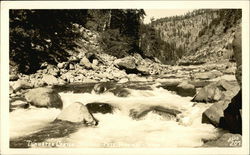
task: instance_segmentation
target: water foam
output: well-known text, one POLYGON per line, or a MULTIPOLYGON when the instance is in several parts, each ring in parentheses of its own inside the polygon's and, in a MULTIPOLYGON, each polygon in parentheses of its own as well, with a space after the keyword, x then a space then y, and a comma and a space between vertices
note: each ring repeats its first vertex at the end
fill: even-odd
MULTIPOLYGON (((118 97, 111 93, 98 94, 92 93, 87 93, 75 94, 71 92, 64 93, 60 93, 65 108, 72 103, 77 102, 81 102, 85 104, 93 102, 98 102, 109 103, 118 109, 112 114, 102 114, 98 113, 93 116, 99 120, 99 125, 96 127, 86 127, 80 128, 77 132, 62 138, 52 138, 47 140, 47 142, 58 142, 58 141, 71 144, 72 147, 195 147, 203 145, 202 139, 212 139, 218 136, 218 130, 211 125, 205 124, 201 124, 201 114, 209 106, 205 104, 198 104, 194 107, 190 97, 181 97, 164 89, 154 87, 153 90, 135 90, 129 89, 130 93, 129 97, 118 97), (129 110, 138 108, 143 105, 152 106, 160 106, 177 110, 182 111, 180 118, 183 122, 178 122, 164 119, 163 117, 150 111, 142 120, 135 120, 129 117, 129 110), (186 123, 185 120, 189 120, 186 123)), ((53 121, 60 112, 60 110, 54 109, 38 108, 28 109, 29 110, 21 109, 10 113, 10 117, 11 127, 10 131, 11 137, 16 137, 22 135, 29 134, 38 130, 45 126, 49 122, 53 121)))

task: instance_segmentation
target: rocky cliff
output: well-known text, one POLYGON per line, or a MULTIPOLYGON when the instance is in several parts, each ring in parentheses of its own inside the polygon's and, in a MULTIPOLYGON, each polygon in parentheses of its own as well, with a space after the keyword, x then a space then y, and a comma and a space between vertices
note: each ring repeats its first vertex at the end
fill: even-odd
POLYGON ((197 64, 214 61, 215 62, 225 60, 229 60, 233 59, 232 42, 234 33, 241 21, 241 10, 233 9, 222 9, 218 10, 214 9, 213 10, 207 9, 201 9, 190 12, 185 15, 181 16, 169 17, 163 18, 152 22, 151 25, 156 31, 159 35, 162 40, 173 47, 168 50, 169 51, 160 50, 157 52, 161 52, 159 58, 163 63, 167 63, 167 61, 174 61, 180 64, 186 65, 191 64, 197 64), (169 60, 170 56, 172 60, 169 60))

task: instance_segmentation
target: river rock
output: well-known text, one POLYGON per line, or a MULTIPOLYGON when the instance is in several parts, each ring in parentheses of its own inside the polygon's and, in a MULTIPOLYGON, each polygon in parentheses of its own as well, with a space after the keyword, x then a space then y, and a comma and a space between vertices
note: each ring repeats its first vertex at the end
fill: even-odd
POLYGON ((123 88, 120 86, 116 86, 113 88, 108 90, 108 91, 113 93, 115 96, 122 97, 128 97, 130 94, 131 93, 127 90, 129 89, 123 88))
POLYGON ((86 106, 88 109, 90 113, 100 113, 104 114, 109 113, 113 113, 113 107, 109 104, 105 103, 93 102, 95 103, 90 103, 86 104, 86 106))
POLYGON ((212 140, 204 143, 203 147, 241 147, 242 145, 242 136, 239 134, 226 133, 224 134, 219 138, 215 140, 212 140))
POLYGON ((177 94, 178 94, 185 97, 186 96, 194 96, 196 92, 195 86, 191 84, 186 81, 183 82, 177 85, 177 94))
POLYGON ((242 36, 241 32, 242 32, 241 26, 240 25, 238 29, 237 27, 235 34, 234 39, 232 43, 233 47, 234 56, 236 63, 237 68, 236 71, 236 78, 241 88, 242 82, 242 36))
POLYGON ((150 75, 150 71, 149 68, 144 65, 139 65, 135 68, 139 71, 138 72, 144 75, 150 75))
POLYGON ((80 65, 84 66, 86 69, 91 69, 92 67, 92 65, 90 61, 88 61, 90 60, 85 57, 83 57, 80 62, 80 65))
POLYGON ((34 88, 36 89, 32 89, 25 94, 25 97, 28 102, 32 105, 39 107, 44 107, 51 108, 49 107, 60 108, 60 110, 63 106, 63 104, 60 95, 52 89, 50 88, 34 88))
POLYGON ((208 102, 212 102, 219 101, 223 96, 223 91, 227 91, 226 90, 223 86, 221 86, 220 82, 216 82, 212 83, 199 90, 197 94, 196 94, 192 100, 192 101, 197 102, 203 102, 207 103, 208 102))
POLYGON ((10 111, 16 110, 17 109, 21 109, 19 108, 24 109, 25 109, 29 108, 29 104, 26 102, 22 100, 17 100, 13 102, 11 102, 10 107, 10 111))
POLYGON ((42 79, 45 83, 49 85, 53 85, 58 84, 58 81, 56 77, 52 75, 44 75, 42 79))
POLYGON ((130 70, 132 70, 136 68, 136 66, 134 58, 130 56, 120 59, 115 60, 114 64, 121 69, 130 70))
POLYGON ((104 84, 106 83, 98 83, 97 85, 96 83, 93 89, 93 90, 96 94, 100 94, 105 92, 107 89, 106 85, 104 84))
POLYGON ((194 77, 197 79, 203 80, 207 80, 212 79, 218 77, 216 75, 210 72, 204 72, 202 73, 198 73, 194 74, 194 77))
POLYGON ((20 90, 21 89, 27 89, 32 88, 32 85, 26 81, 20 79, 16 81, 15 81, 12 86, 13 90, 16 91, 20 90))
POLYGON ((168 118, 166 119, 171 120, 176 119, 176 116, 181 113, 180 111, 173 109, 166 108, 161 106, 153 106, 145 105, 141 105, 135 109, 131 109, 130 112, 129 116, 130 116, 134 119, 140 119, 145 116, 150 112, 152 112, 160 115, 164 117, 162 118, 168 118))
POLYGON ((201 102, 213 102, 218 101, 222 99, 229 99, 229 100, 235 95, 236 95, 240 88, 239 88, 238 84, 234 83, 230 83, 226 80, 224 79, 222 79, 216 82, 211 83, 208 85, 199 90, 197 94, 196 94, 192 100, 192 101, 201 102))
POLYGON ((129 79, 127 78, 123 78, 119 80, 118 83, 125 83, 129 81, 129 79))
POLYGON ((83 104, 79 102, 74 102, 76 103, 73 103, 64 109, 62 111, 58 116, 55 121, 66 121, 74 123, 82 123, 84 124, 94 126, 92 125, 97 125, 98 122, 88 110, 86 106, 83 104))
POLYGON ((226 108, 230 102, 227 100, 225 101, 223 101, 217 102, 210 106, 207 110, 203 112, 202 117, 202 123, 211 124, 215 126, 215 127, 219 127, 221 119, 223 116, 223 112, 226 108))

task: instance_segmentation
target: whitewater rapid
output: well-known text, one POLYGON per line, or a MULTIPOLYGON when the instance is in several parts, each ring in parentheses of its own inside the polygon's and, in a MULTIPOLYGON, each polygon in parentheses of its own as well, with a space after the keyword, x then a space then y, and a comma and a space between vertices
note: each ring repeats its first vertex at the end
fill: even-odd
MULTIPOLYGON (((211 125, 201 123, 201 118, 202 112, 206 110, 210 105, 201 103, 194 104, 193 102, 190 102, 191 97, 182 97, 160 87, 160 88, 152 86, 153 90, 141 90, 127 89, 131 94, 127 97, 116 97, 113 93, 95 94, 94 92, 88 93, 83 93, 63 92, 59 93, 63 101, 63 107, 65 108, 72 103, 79 102, 85 104, 93 102, 109 103, 116 108, 113 114, 103 114, 99 113, 93 114, 95 118, 99 120, 98 126, 94 127, 82 127, 75 132, 67 136, 60 138, 51 138, 46 140, 47 143, 58 143, 71 144, 64 147, 123 147, 127 148, 134 147, 198 147, 203 145, 203 140, 214 139, 219 136, 219 131, 211 125), (138 109, 145 105, 160 106, 181 111, 180 117, 180 121, 169 120, 158 114, 150 112, 140 120, 136 120, 129 116, 129 111, 132 109, 138 109)), ((49 109, 32 107, 28 109, 19 109, 10 113, 10 137, 11 139, 31 134, 40 130, 55 119, 61 111, 53 108, 49 109)))

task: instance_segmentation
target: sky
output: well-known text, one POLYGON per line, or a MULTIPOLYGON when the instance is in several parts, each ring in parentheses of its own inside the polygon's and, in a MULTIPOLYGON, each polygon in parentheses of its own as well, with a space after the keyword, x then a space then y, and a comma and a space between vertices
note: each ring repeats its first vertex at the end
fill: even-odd
POLYGON ((153 18, 158 19, 160 18, 173 16, 178 15, 182 15, 188 12, 189 10, 190 12, 194 10, 189 9, 144 9, 144 10, 146 14, 145 18, 144 19, 144 23, 146 23, 146 24, 150 22, 150 18, 155 17, 153 18))

